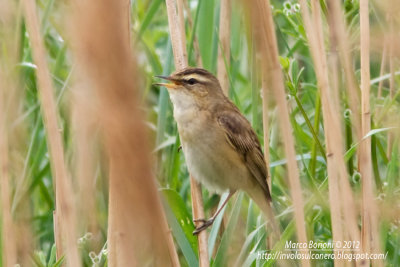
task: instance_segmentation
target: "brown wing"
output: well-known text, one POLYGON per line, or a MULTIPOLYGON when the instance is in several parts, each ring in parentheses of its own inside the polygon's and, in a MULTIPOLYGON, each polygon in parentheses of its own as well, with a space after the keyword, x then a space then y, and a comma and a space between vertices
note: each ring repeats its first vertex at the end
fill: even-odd
POLYGON ((272 200, 270 194, 266 180, 267 178, 267 171, 264 158, 259 141, 255 133, 247 119, 236 110, 230 110, 217 115, 217 121, 223 128, 226 134, 226 138, 228 142, 242 157, 248 169, 262 188, 268 200, 272 200))

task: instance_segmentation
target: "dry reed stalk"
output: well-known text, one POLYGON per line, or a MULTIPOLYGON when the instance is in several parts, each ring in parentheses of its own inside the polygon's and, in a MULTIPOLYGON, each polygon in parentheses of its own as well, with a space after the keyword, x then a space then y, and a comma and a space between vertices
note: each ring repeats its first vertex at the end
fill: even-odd
MULTIPOLYGON (((21 117, 22 100, 24 95, 17 81, 17 77, 13 69, 17 62, 16 51, 18 47, 14 41, 12 34, 7 34, 8 40, 4 39, 0 70, 0 178, 2 213, 2 232, 3 266, 13 266, 18 264, 21 266, 30 266, 32 263, 31 259, 32 251, 32 237, 31 228, 29 222, 26 218, 31 216, 30 204, 28 199, 25 198, 15 199, 17 189, 24 187, 27 177, 23 171, 22 161, 16 160, 25 156, 26 151, 22 150, 25 144, 25 123, 21 123, 15 124, 16 119, 21 117)), ((6 25, 11 28, 15 30, 14 25, 6 25)))
MULTIPOLYGON (((348 176, 343 158, 343 140, 339 115, 339 107, 335 106, 337 101, 331 101, 335 96, 331 95, 332 91, 329 88, 328 69, 324 46, 322 41, 317 39, 322 38, 323 35, 320 31, 317 35, 318 28, 321 32, 321 26, 315 27, 315 22, 312 22, 310 14, 305 0, 300 0, 301 10, 309 42, 311 54, 314 62, 317 79, 320 90, 324 122, 326 146, 328 165, 330 205, 333 213, 337 216, 338 211, 342 210, 345 221, 345 226, 344 230, 348 233, 352 240, 359 240, 359 234, 356 217, 357 215, 352 192, 347 178, 348 176), (340 190, 337 196, 337 190, 340 190)), ((334 238, 339 238, 344 235, 341 231, 341 223, 340 218, 335 218, 331 215, 332 221, 333 234, 334 238)), ((315 9, 318 3, 315 2, 313 6, 315 9)))
POLYGON ((334 0, 330 0, 326 3, 328 4, 329 26, 332 35, 334 35, 336 40, 335 48, 332 47, 331 51, 339 51, 339 58, 344 71, 345 81, 347 92, 349 96, 349 107, 352 113, 351 117, 353 122, 352 124, 354 131, 355 135, 359 141, 361 138, 361 123, 359 105, 360 104, 359 89, 354 73, 352 65, 352 56, 349 43, 348 42, 349 38, 346 29, 341 3, 342 2, 334 0))
MULTIPOLYGON (((174 57, 175 66, 178 71, 188 66, 186 48, 183 16, 179 15, 182 11, 181 8, 183 7, 182 0, 166 0, 169 27, 174 57)), ((193 219, 204 218, 204 210, 202 196, 201 185, 195 181, 191 175, 190 177, 191 191, 192 203, 193 219)), ((199 260, 199 266, 204 267, 209 266, 209 261, 207 241, 207 231, 203 231, 198 234, 199 260)))
MULTIPOLYGON (((384 44, 383 47, 381 63, 380 69, 380 73, 379 75, 381 78, 384 74, 385 70, 386 61, 388 46, 387 38, 385 36, 384 40, 384 44)), ((382 93, 383 81, 385 80, 381 79, 378 84, 378 92, 377 94, 378 98, 382 98, 382 93)))
MULTIPOLYGON (((332 232, 332 236, 333 240, 347 240, 344 237, 346 233, 343 232, 342 221, 342 211, 341 202, 337 202, 337 196, 340 195, 340 182, 339 175, 338 171, 333 170, 334 168, 331 163, 330 168, 330 174, 335 173, 334 178, 330 176, 328 181, 329 189, 329 198, 331 213, 332 232)), ((339 73, 338 56, 336 51, 337 39, 337 35, 332 29, 330 32, 331 48, 330 53, 328 57, 328 68, 331 75, 330 83, 330 87, 332 91, 334 99, 333 99, 335 106, 339 107, 339 73)), ((345 262, 344 260, 339 260, 335 259, 335 265, 344 266, 345 262)), ((313 7, 314 11, 316 9, 320 10, 319 3, 315 3, 313 0, 313 5, 317 5, 317 7, 313 7)), ((322 26, 322 22, 320 20, 316 25, 322 26)), ((323 39, 323 36, 317 36, 320 41, 323 39)), ((322 30, 317 32, 322 33, 322 30)), ((320 17, 320 11, 318 16, 320 17)))
POLYGON ((393 98, 395 91, 395 78, 394 59, 395 55, 394 54, 394 44, 395 42, 394 37, 396 34, 394 30, 394 24, 393 19, 390 15, 389 18, 389 29, 390 33, 389 48, 389 59, 390 75, 391 73, 390 80, 390 97, 393 98))
MULTIPOLYGON (((187 60, 187 56, 185 40, 184 36, 184 27, 183 16, 179 15, 182 13, 177 8, 177 2, 182 0, 166 0, 167 13, 168 17, 168 22, 172 45, 174 58, 175 66, 177 70, 182 69, 188 66, 187 60)), ((179 7, 183 6, 180 3, 179 7)))
MULTIPOLYGON (((95 143, 95 138, 97 130, 93 115, 94 109, 87 90, 80 90, 84 85, 78 86, 71 90, 73 95, 71 103, 72 109, 73 126, 75 145, 75 174, 78 185, 78 213, 80 218, 79 221, 79 229, 91 232, 96 237, 98 233, 97 212, 95 201, 96 192, 95 191, 95 143)), ((78 65, 76 69, 80 69, 78 65)))
MULTIPOLYGON (((330 88, 332 89, 334 100, 334 104, 337 108, 340 106, 339 95, 340 80, 339 71, 339 67, 338 44, 338 34, 337 29, 335 30, 337 22, 333 12, 329 14, 330 51, 328 57, 328 67, 330 75, 330 88)), ((344 202, 339 201, 338 205, 331 205, 332 236, 334 240, 350 240, 349 233, 343 229, 342 224, 343 226, 342 216, 343 210, 347 207, 341 206, 344 202)), ((328 181, 330 194, 329 195, 329 200, 331 204, 337 202, 337 196, 340 195, 340 178, 338 179, 329 179, 328 181)), ((335 264, 342 266, 348 266, 350 265, 346 260, 335 260, 335 264)), ((336 1, 329 1, 328 4, 329 11, 332 11, 332 2, 338 3, 336 1)), ((320 9, 319 3, 317 8, 320 9)), ((337 172, 337 176, 341 174, 337 172)), ((322 39, 322 36, 318 37, 322 39)))
POLYGON ((140 85, 137 68, 130 47, 130 33, 125 26, 129 19, 129 14, 126 10, 127 1, 104 1, 76 1, 73 8, 74 12, 70 29, 74 46, 75 58, 81 70, 76 75, 88 85, 85 89, 90 90, 88 94, 91 98, 86 101, 94 101, 96 114, 94 119, 100 121, 100 128, 104 141, 109 163, 110 174, 109 179, 109 221, 108 232, 109 266, 139 266, 149 262, 157 266, 180 266, 175 249, 171 250, 170 245, 172 238, 166 224, 160 198, 157 191, 155 180, 151 172, 150 155, 142 113, 139 107, 138 89, 140 85))
MULTIPOLYGON (((371 251, 375 253, 380 250, 380 244, 377 218, 376 205, 374 199, 374 195, 372 171, 371 142, 371 138, 365 138, 360 145, 360 157, 359 164, 362 177, 362 246, 363 252, 370 253, 371 251)), ((370 44, 369 15, 369 0, 360 0, 360 47, 361 69, 361 116, 362 135, 365 136, 371 129, 370 96, 370 58, 369 54, 370 44)), ((382 261, 375 261, 379 266, 382 265, 382 261)), ((365 262, 368 266, 369 261, 365 262)))
MULTIPOLYGON (((347 59, 343 59, 343 56, 349 52, 345 50, 348 44, 338 39, 346 36, 345 28, 341 11, 340 3, 337 1, 328 1, 328 18, 330 38, 330 52, 328 58, 329 73, 331 74, 330 85, 333 95, 335 101, 334 105, 340 108, 339 99, 339 62, 338 49, 342 57, 342 64, 350 68, 350 69, 343 68, 347 71, 351 70, 351 67, 344 64, 350 64, 347 59)), ((342 224, 342 211, 347 207, 341 206, 344 202, 339 201, 338 205, 334 204, 337 202, 337 196, 340 195, 340 175, 336 170, 336 176, 334 180, 331 176, 329 179, 329 198, 331 206, 332 236, 334 240, 347 240, 349 237, 347 231, 343 231, 342 224)), ((357 93, 357 91, 350 90, 350 100, 349 104, 352 114, 358 114, 357 109, 357 103, 351 93, 357 93)), ((320 14, 320 4, 313 0, 314 5, 313 10, 315 10, 316 6, 320 14)), ((346 263, 342 260, 335 260, 336 264, 344 265, 346 263)), ((322 26, 322 22, 319 20, 318 25, 322 26)), ((347 84, 350 82, 347 76, 346 78, 347 84)), ((318 36, 321 41, 324 36, 318 36)), ((319 50, 323 51, 324 47, 323 45, 319 50)), ((318 31, 322 34, 322 29, 318 31)), ((322 17, 319 13, 318 17, 322 17)))
POLYGON ((1 188, 2 228, 2 249, 3 247, 2 255, 3 259, 2 262, 3 266, 14 266, 17 262, 17 246, 15 236, 15 226, 12 218, 11 211, 10 196, 11 198, 10 185, 9 160, 8 153, 8 145, 6 125, 5 120, 5 116, 6 112, 4 109, 4 103, 1 103, 0 111, 2 115, 0 119, 0 155, 1 179, 0 184, 1 188))
MULTIPOLYGON (((22 197, 25 193, 27 189, 28 178, 26 174, 26 162, 18 160, 26 157, 26 124, 24 120, 20 120, 25 112, 23 102, 25 95, 18 78, 19 72, 14 69, 17 64, 20 57, 20 30, 22 18, 18 2, 12 1, 2 1, 0 4, 0 36, 2 49, 0 53, 0 90, 4 90, 0 94, 0 104, 2 110, 1 115, 5 122, 0 127, 0 131, 4 131, 4 148, 3 152, 6 169, 3 182, 9 181, 4 185, 2 197, 9 193, 9 197, 5 201, 4 206, 9 206, 11 210, 5 208, 1 209, 6 213, 3 219, 9 222, 4 222, 2 230, 5 237, 3 249, 4 256, 6 259, 8 254, 16 254, 16 261, 4 259, 10 263, 4 263, 4 266, 13 266, 17 263, 22 266, 31 266, 32 241, 31 226, 28 219, 31 215, 29 199, 22 197), (11 221, 8 221, 9 214, 11 221), (11 229, 9 224, 12 223, 11 229)), ((12 256, 8 256, 8 258, 15 258, 12 256)))
MULTIPOLYGON (((339 51, 339 58, 344 71, 346 83, 346 87, 350 96, 350 101, 349 105, 353 115, 352 115, 355 134, 359 140, 361 137, 359 110, 359 99, 357 90, 358 86, 356 83, 353 71, 351 65, 352 64, 351 55, 347 41, 347 34, 344 23, 344 18, 341 9, 340 3, 337 1, 329 1, 330 20, 331 40, 331 53, 336 55, 336 46, 339 51)), ((359 240, 360 236, 357 224, 357 212, 355 206, 353 193, 346 177, 348 176, 342 157, 336 159, 339 160, 339 188, 341 195, 341 208, 344 215, 345 225, 346 225, 344 234, 346 238, 350 237, 354 240, 359 240)), ((337 100, 334 107, 340 113, 339 101, 338 96, 339 92, 338 87, 340 83, 338 74, 337 55, 332 64, 337 66, 334 72, 332 70, 331 84, 332 82, 334 96, 337 100)), ((335 142, 343 143, 342 135, 336 136, 335 142)), ((337 152, 339 153, 343 153, 339 146, 337 152)), ((337 116, 336 121, 340 118, 337 116)))
POLYGON ((11 30, 14 30, 15 6, 11 4, 11 1, 2 1, 0 4, 0 38, 2 38, 2 48, 0 60, 0 192, 1 214, 1 228, 2 266, 13 266, 17 264, 17 254, 18 246, 16 236, 16 226, 12 217, 11 202, 11 179, 12 175, 11 170, 10 153, 9 155, 10 144, 9 139, 10 129, 9 125, 11 113, 10 108, 10 96, 14 90, 10 89, 13 88, 10 66, 14 66, 15 47, 15 43, 9 42, 11 36, 11 30))
MULTIPOLYGON (((268 80, 265 76, 265 72, 263 70, 261 73, 261 79, 262 101, 263 130, 264 146, 263 145, 264 150, 264 159, 266 166, 267 171, 267 175, 266 179, 270 193, 272 195, 272 182, 270 166, 269 141, 270 143, 269 126, 269 109, 268 105, 269 97, 270 90, 268 90, 268 80)), ((274 242, 273 238, 270 234, 267 238, 266 243, 267 248, 273 248, 274 242)), ((266 225, 266 230, 268 230, 268 225, 266 225)))
MULTIPOLYGON (((193 36, 193 43, 194 51, 196 62, 198 67, 202 67, 203 66, 202 61, 200 54, 200 50, 198 40, 196 35, 194 33, 193 36)), ((188 1, 183 1, 184 7, 186 13, 187 19, 188 24, 190 29, 193 29, 194 25, 191 15, 190 8, 188 4, 188 1)))
POLYGON ((266 176, 268 187, 269 185, 269 189, 271 192, 272 186, 271 176, 270 165, 269 143, 270 142, 269 129, 269 112, 268 101, 270 90, 268 90, 268 83, 267 76, 266 78, 264 72, 261 73, 262 79, 261 77, 262 103, 263 125, 264 150, 264 155, 267 171, 267 178, 266 176))
MULTIPOLYGON (((183 44, 185 44, 186 36, 184 18, 184 11, 183 13, 184 5, 183 0, 177 0, 176 3, 176 9, 178 16, 178 18, 179 32, 181 36, 180 40, 182 40, 183 44)), ((185 57, 186 65, 188 64, 187 55, 186 45, 185 45, 182 47, 183 55, 184 59, 185 57)))
POLYGON ((217 77, 220 83, 222 89, 226 95, 228 95, 229 89, 229 82, 228 71, 230 59, 230 35, 231 27, 230 29, 231 19, 231 0, 221 0, 220 5, 220 10, 219 33, 219 41, 220 43, 218 52, 217 67, 217 77))
POLYGON ((6 96, 6 88, 10 88, 6 84, 5 70, 1 68, 0 73, 0 115, 0 172, 1 176, 0 180, 1 194, 1 222, 2 228, 1 232, 2 238, 2 266, 13 266, 17 264, 17 244, 15 236, 15 225, 12 218, 11 209, 11 192, 10 177, 11 179, 10 171, 9 150, 7 121, 6 96))
POLYGON ((27 27, 30 38, 34 62, 37 66, 37 71, 38 87, 40 94, 41 106, 46 130, 50 156, 51 168, 54 179, 56 198, 56 212, 55 221, 56 227, 60 232, 55 234, 57 237, 57 254, 58 258, 62 255, 64 243, 65 239, 65 252, 68 266, 80 266, 81 264, 78 253, 77 246, 77 235, 75 226, 76 220, 75 216, 74 196, 67 172, 64 160, 64 150, 60 131, 57 120, 57 111, 52 83, 46 59, 46 53, 40 31, 39 22, 36 11, 36 6, 34 0, 24 0, 23 4, 27 27), (63 240, 59 240, 61 235, 63 240))
MULTIPOLYGON (((393 27, 393 19, 391 15, 388 15, 389 30, 390 34, 389 43, 389 60, 390 78, 389 82, 390 96, 391 100, 394 96, 395 92, 395 76, 394 59, 395 55, 394 54, 394 39, 395 33, 393 27)), ((388 132, 387 137, 387 156, 390 160, 391 157, 394 137, 392 132, 388 132)))
MULTIPOLYGON (((205 218, 203 200, 201 186, 201 184, 196 181, 192 176, 190 176, 191 194, 192 201, 192 205, 193 219, 201 218, 205 218)), ((198 234, 198 239, 199 261, 199 267, 206 267, 210 266, 209 261, 208 245, 207 232, 203 231, 198 234)))
MULTIPOLYGON (((257 40, 257 48, 266 64, 262 64, 264 75, 267 79, 269 86, 272 90, 275 96, 280 116, 280 122, 281 132, 283 136, 284 144, 284 148, 287 159, 289 182, 291 189, 291 193, 293 201, 298 242, 306 244, 307 240, 305 225, 304 207, 298 167, 296 160, 296 156, 294 142, 289 116, 289 111, 287 106, 286 99, 283 76, 278 57, 279 55, 272 14, 269 1, 258 0, 253 2, 249 6, 251 13, 252 22, 254 29, 260 30, 257 40)), ((306 259, 301 259, 302 266, 310 266, 310 262, 306 259)), ((308 249, 301 251, 304 255, 308 254, 308 249)))
POLYGON ((32 240, 31 231, 29 223, 26 219, 31 215, 28 200, 24 199, 20 200, 17 206, 13 206, 14 202, 11 196, 16 194, 14 189, 18 187, 18 179, 26 179, 26 175, 21 175, 22 168, 15 159, 15 154, 19 152, 18 147, 23 143, 19 138, 21 134, 21 127, 14 124, 17 117, 21 115, 15 108, 21 106, 22 93, 17 91, 19 88, 14 77, 12 68, 15 64, 16 57, 9 60, 10 55, 15 56, 11 51, 14 49, 8 45, 12 44, 16 48, 15 43, 9 40, 14 40, 8 35, 8 40, 4 40, 4 49, 1 57, 0 70, 0 178, 0 191, 1 215, 2 257, 2 266, 16 266, 17 262, 21 266, 31 266, 32 240))
MULTIPOLYGON (((161 213, 162 217, 161 224, 163 229, 165 230, 166 240, 172 264, 172 266, 176 267, 180 266, 179 258, 177 252, 172 235, 172 232, 169 227, 166 216, 164 212, 161 213)), ((183 2, 179 0, 178 5, 178 13, 179 19, 183 22, 184 18, 183 9, 183 2)), ((130 9, 131 11, 130 4, 130 0, 126 0, 125 4, 126 3, 129 7, 127 10, 128 14, 128 33, 130 36, 130 29, 131 29, 130 25, 131 21, 130 16, 130 9)), ((185 25, 182 23, 180 25, 181 36, 182 40, 185 40, 185 25)), ((186 48, 184 46, 183 53, 186 58, 187 56, 186 48)), ((201 207, 203 207, 203 205, 201 202, 201 207)), ((129 40, 129 44, 130 42, 130 38, 128 38, 129 40)), ((201 188, 200 191, 201 193, 201 188)))

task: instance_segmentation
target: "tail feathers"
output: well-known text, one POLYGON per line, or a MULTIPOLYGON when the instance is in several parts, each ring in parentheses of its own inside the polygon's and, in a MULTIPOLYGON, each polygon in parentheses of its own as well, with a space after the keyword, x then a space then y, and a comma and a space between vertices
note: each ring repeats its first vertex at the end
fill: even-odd
MULTIPOLYGON (((271 250, 275 243, 279 241, 281 237, 281 232, 280 227, 276 219, 273 211, 271 198, 267 196, 263 190, 259 187, 255 189, 248 193, 250 196, 262 211, 268 221, 268 225, 271 225, 272 230, 272 234, 270 235, 271 239, 268 240, 268 245, 271 250)), ((287 260, 277 259, 273 265, 285 267, 294 266, 297 264, 292 260, 287 260)))
POLYGON ((264 214, 269 224, 272 228, 273 236, 279 240, 281 235, 281 231, 278 222, 277 222, 271 205, 272 205, 271 199, 266 197, 264 193, 261 188, 257 187, 252 190, 248 192, 248 193, 253 200, 258 206, 264 214))

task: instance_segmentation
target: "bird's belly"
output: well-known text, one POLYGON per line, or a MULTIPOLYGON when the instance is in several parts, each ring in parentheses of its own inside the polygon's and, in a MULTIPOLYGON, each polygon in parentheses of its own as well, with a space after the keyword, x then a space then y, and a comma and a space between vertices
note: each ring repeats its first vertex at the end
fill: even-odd
POLYGON ((249 172, 239 156, 226 142, 226 140, 218 140, 219 138, 203 132, 202 136, 189 142, 182 141, 183 149, 187 166, 189 171, 194 178, 206 186, 209 191, 220 193, 229 190, 235 190, 247 188, 249 183, 251 182, 249 178, 249 172))

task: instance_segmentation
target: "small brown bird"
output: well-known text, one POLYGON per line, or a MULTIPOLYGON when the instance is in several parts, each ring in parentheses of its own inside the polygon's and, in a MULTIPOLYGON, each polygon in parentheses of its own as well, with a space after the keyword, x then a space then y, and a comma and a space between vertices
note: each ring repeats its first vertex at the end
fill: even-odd
POLYGON ((248 120, 242 115, 238 109, 224 94, 216 77, 204 69, 189 67, 167 76, 155 76, 169 81, 171 83, 158 83, 157 85, 165 86, 168 90, 174 109, 174 117, 177 123, 183 151, 188 169, 192 176, 206 186, 209 190, 219 193, 229 191, 229 196, 222 207, 208 220, 203 219, 197 220, 203 223, 192 233, 197 234, 212 224, 219 213, 232 195, 238 190, 244 190, 256 203, 272 223, 274 231, 278 230, 271 207, 271 197, 266 179, 267 171, 263 153, 258 139, 248 120))

